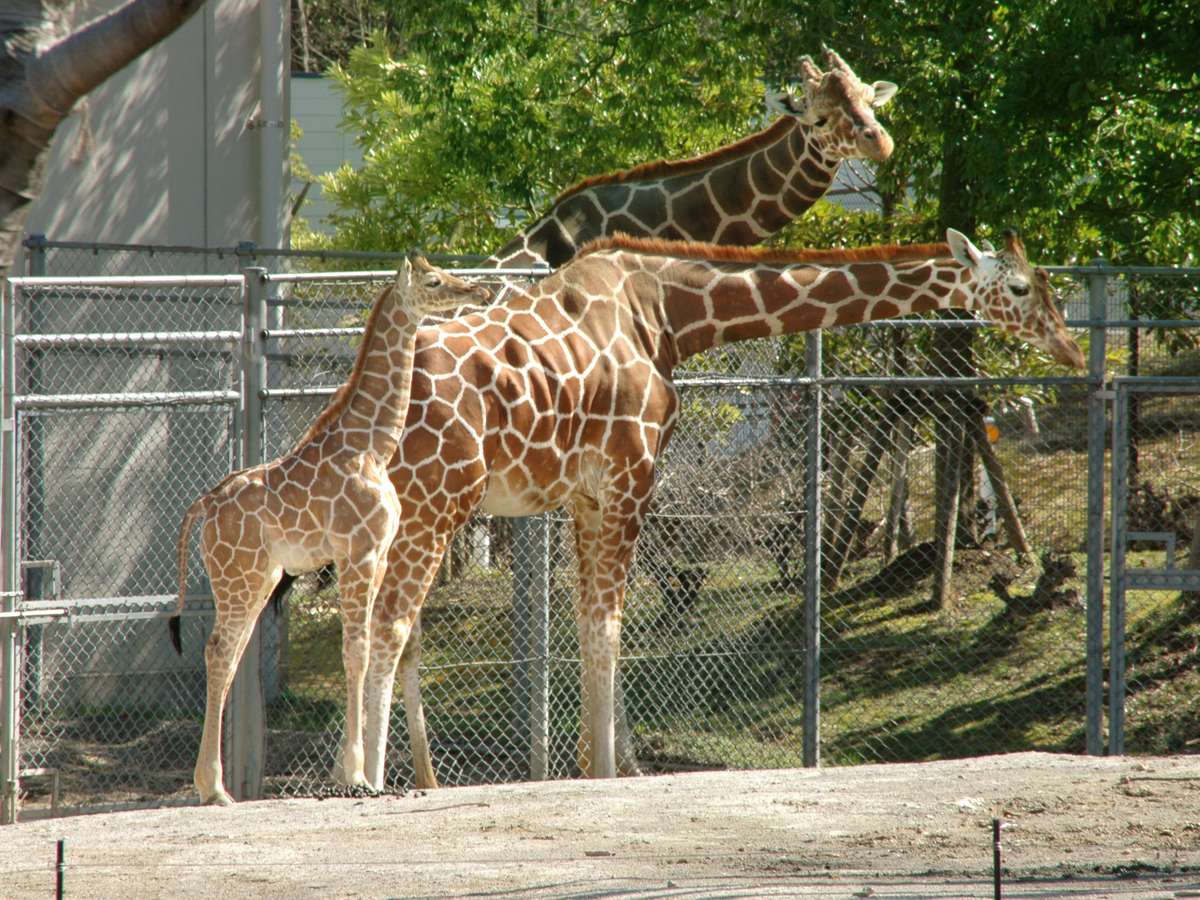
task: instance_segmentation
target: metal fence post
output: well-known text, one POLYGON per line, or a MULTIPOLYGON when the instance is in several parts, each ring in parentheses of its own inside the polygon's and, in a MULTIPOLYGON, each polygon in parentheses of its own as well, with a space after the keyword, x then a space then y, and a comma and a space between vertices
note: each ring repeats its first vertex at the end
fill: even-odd
POLYGON ((518 739, 528 738, 530 780, 545 780, 548 775, 549 743, 548 729, 549 595, 549 522, 547 514, 514 519, 513 578, 513 657, 518 661, 514 690, 515 719, 523 733, 518 739))
POLYGON ((804 765, 809 768, 819 765, 820 759, 821 546, 822 519, 821 502, 822 444, 822 389, 818 382, 822 374, 822 336, 820 332, 806 334, 805 359, 807 376, 812 380, 809 390, 806 455, 804 552, 805 560, 805 622, 803 724, 802 752, 804 765))
POLYGON ((24 246, 26 250, 26 271, 29 276, 40 277, 47 275, 46 261, 48 245, 48 240, 44 234, 31 234, 24 240, 24 246))
MULTIPOLYGON (((227 788, 236 800, 258 799, 262 795, 265 743, 264 693, 262 679, 262 629, 260 621, 255 626, 241 661, 230 694, 225 733, 227 788)), ((266 359, 264 333, 267 323, 265 268, 245 268, 243 290, 244 308, 241 347, 241 388, 239 401, 241 425, 241 466, 248 467, 261 464, 263 455, 262 392, 266 383, 266 359)))
POLYGON ((1111 469, 1112 491, 1109 599, 1109 710, 1107 751, 1110 756, 1124 754, 1125 672, 1124 628, 1125 621, 1127 504, 1129 493, 1129 433, 1130 395, 1122 385, 1114 389, 1112 424, 1111 469))
MULTIPOLYGON (((2 352, 0 356, 0 611, 11 613, 17 610, 19 569, 17 533, 15 394, 15 320, 12 287, 6 280, 2 286, 2 352)), ((0 770, 0 825, 15 823, 18 786, 18 716, 19 710, 18 621, 10 616, 0 619, 0 770)))
MULTIPOLYGON (((1088 456, 1087 520, 1086 691, 1086 750, 1089 755, 1103 755, 1104 657, 1104 549, 1105 511, 1104 483, 1107 409, 1104 388, 1106 363, 1107 274, 1099 272, 1087 276, 1089 307, 1089 381, 1087 438, 1088 456)), ((1104 259, 1095 259, 1092 264, 1097 267, 1107 265, 1104 259)))

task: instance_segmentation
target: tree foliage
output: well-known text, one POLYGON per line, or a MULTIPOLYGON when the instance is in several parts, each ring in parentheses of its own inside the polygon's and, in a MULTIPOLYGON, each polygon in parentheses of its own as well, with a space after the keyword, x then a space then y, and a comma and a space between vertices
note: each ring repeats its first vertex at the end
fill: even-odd
POLYGON ((361 247, 424 246, 438 250, 489 251, 576 179, 655 158, 686 156, 743 136, 759 124, 762 88, 793 76, 799 56, 831 44, 865 77, 893 79, 902 87, 886 118, 898 150, 878 174, 888 209, 907 209, 908 216, 877 222, 879 238, 937 237, 947 224, 986 238, 1015 225, 1040 259, 1084 261, 1101 255, 1117 262, 1195 263, 1200 237, 1200 81, 1194 48, 1200 45, 1200 7, 1185 0, 1040 0, 1019 4, 951 0, 794 3, 790 0, 577 3, 458 0, 436 5, 393 0, 387 18, 404 24, 403 34, 377 35, 334 72, 347 95, 349 128, 361 136, 368 158, 360 172, 344 170, 327 179, 326 189, 343 209, 334 220, 339 244, 361 247))
POLYGON ((536 215, 565 187, 586 176, 662 157, 683 157, 710 150, 732 137, 747 134, 761 124, 761 66, 737 47, 713 39, 721 28, 714 3, 531 4, 500 0, 455 0, 438 6, 398 2, 407 30, 401 37, 378 34, 334 72, 347 102, 347 125, 362 140, 366 158, 360 170, 343 169, 324 180, 325 190, 343 210, 333 218, 339 244, 364 248, 419 246, 440 251, 487 252, 536 215))

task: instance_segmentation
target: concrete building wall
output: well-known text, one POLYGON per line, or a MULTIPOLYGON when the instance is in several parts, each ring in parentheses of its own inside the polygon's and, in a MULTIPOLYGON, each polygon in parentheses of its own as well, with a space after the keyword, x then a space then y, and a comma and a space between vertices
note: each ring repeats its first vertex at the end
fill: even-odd
MULTIPOLYGON (((276 0, 237 0, 210 0, 186 25, 96 89, 56 133, 44 191, 32 208, 25 232, 44 234, 53 240, 228 246, 247 240, 278 244, 284 221, 288 126, 288 7, 276 0)), ((90 17, 118 4, 104 0, 86 6, 82 15, 90 17)))
MULTIPOLYGON (((314 176, 337 170, 344 162, 359 168, 363 158, 354 136, 344 131, 340 127, 343 115, 342 100, 332 80, 324 77, 304 74, 291 76, 292 115, 302 132, 296 147, 297 152, 314 176)), ((325 197, 319 185, 314 183, 309 189, 304 203, 298 213, 312 229, 319 231, 330 230, 323 220, 335 207, 325 197)), ((293 177, 292 190, 295 195, 303 188, 304 184, 293 177)))

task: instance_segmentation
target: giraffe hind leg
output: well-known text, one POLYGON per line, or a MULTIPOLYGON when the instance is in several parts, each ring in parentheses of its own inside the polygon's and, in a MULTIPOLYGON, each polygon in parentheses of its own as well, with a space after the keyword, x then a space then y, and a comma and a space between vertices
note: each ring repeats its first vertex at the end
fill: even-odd
MULTIPOLYGON (((268 599, 274 614, 279 615, 282 601, 288 593, 297 576, 284 572, 268 599)), ((182 655, 181 617, 178 613, 168 618, 168 629, 172 645, 178 655, 182 655)))
POLYGON ((383 583, 374 608, 371 630, 371 652, 365 689, 365 745, 368 781, 377 789, 382 789, 385 779, 385 761, 388 744, 391 704, 398 665, 400 670, 414 773, 414 786, 428 790, 438 786, 429 744, 420 689, 419 670, 421 647, 420 609, 444 554, 446 543, 433 532, 420 531, 395 540, 391 546, 383 583))
POLYGON ((205 720, 194 775, 194 784, 203 804, 231 805, 234 801, 224 786, 221 756, 222 716, 230 688, 258 617, 265 605, 268 593, 267 586, 271 581, 266 553, 259 552, 259 564, 240 574, 236 580, 219 577, 212 579, 215 616, 214 627, 204 650, 207 675, 205 720))

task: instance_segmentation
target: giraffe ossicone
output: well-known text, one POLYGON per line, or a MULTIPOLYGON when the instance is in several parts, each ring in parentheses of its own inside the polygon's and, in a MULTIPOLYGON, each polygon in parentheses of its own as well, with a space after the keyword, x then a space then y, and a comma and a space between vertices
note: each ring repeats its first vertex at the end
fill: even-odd
MULTIPOLYGON (((586 775, 612 777, 616 771, 613 717, 614 680, 628 570, 654 485, 655 466, 672 433, 680 406, 671 371, 685 358, 720 344, 952 307, 969 308, 1045 350, 1060 362, 1081 367, 1084 359, 1062 320, 1044 272, 1030 265, 1015 235, 997 253, 981 249, 955 231, 942 244, 792 252, 624 237, 606 238, 588 244, 572 262, 502 303, 419 331, 409 417, 389 472, 405 510, 375 607, 366 688, 366 773, 371 785, 382 788, 390 708, 398 664, 450 538, 475 510, 508 516, 530 515, 566 506, 572 514, 580 575, 576 616, 582 657, 583 737, 589 747, 586 775)), ((414 661, 406 656, 403 682, 410 729, 424 737, 414 661)), ((433 776, 425 748, 414 739, 414 762, 433 776)))
POLYGON ((387 472, 408 412, 415 338, 422 316, 487 300, 487 290, 440 271, 419 257, 405 261, 394 283, 384 288, 373 304, 351 376, 289 453, 265 464, 234 472, 192 504, 183 518, 178 543, 179 607, 168 623, 175 650, 181 651, 180 620, 187 584, 189 536, 194 523, 201 522, 201 551, 213 594, 214 627, 204 650, 207 674, 205 721, 193 779, 202 802, 226 805, 234 802, 224 786, 220 754, 223 705, 258 616, 282 577, 337 563, 347 692, 346 736, 334 776, 344 784, 365 786, 362 707, 372 609, 402 509, 387 472))

